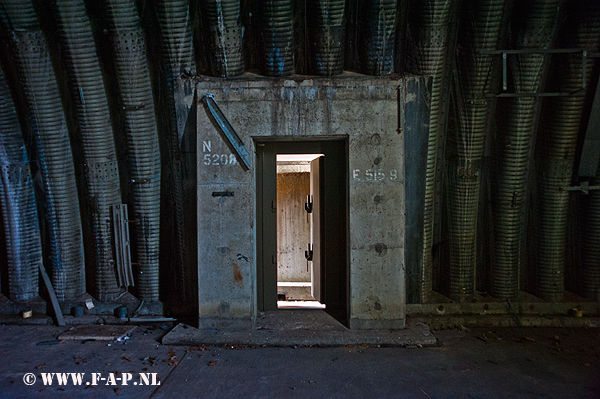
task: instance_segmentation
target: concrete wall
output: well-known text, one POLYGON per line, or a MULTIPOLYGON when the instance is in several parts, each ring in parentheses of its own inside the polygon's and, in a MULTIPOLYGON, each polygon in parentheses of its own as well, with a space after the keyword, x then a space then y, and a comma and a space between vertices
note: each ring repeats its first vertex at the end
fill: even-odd
POLYGON ((310 232, 310 225, 307 221, 307 213, 304 208, 307 196, 310 192, 310 173, 277 173, 277 282, 310 282, 311 278, 304 252, 311 239, 310 232))
MULTIPOLYGON (((250 327, 256 316, 256 222, 254 138, 348 137, 349 147, 349 226, 350 324, 352 328, 403 327, 405 317, 404 234, 404 149, 402 124, 406 81, 355 75, 329 79, 303 80, 269 80, 252 75, 252 79, 206 80, 197 84, 198 99, 211 92, 252 156, 250 171, 245 172, 239 165, 233 164, 233 157, 208 117, 204 107, 198 108, 198 195, 199 321, 201 327, 222 326, 250 327), (234 197, 213 197, 214 191, 234 191, 234 197)), ((409 101, 418 101, 412 95, 409 101)))

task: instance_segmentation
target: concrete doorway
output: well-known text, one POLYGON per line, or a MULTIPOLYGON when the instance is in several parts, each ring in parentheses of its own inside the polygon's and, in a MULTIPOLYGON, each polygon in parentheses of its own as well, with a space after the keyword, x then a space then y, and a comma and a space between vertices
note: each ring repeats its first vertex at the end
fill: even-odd
POLYGON ((347 212, 347 149, 345 140, 326 140, 322 141, 283 142, 279 141, 256 143, 257 153, 257 288, 257 302, 259 311, 306 308, 323 309, 341 323, 348 325, 348 275, 347 212))

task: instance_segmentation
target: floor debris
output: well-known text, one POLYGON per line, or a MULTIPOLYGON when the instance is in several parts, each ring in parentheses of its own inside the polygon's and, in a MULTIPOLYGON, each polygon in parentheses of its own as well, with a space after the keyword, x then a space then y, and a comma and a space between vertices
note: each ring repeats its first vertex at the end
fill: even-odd
POLYGON ((59 340, 99 340, 110 341, 122 339, 128 334, 130 334, 137 326, 99 325, 81 325, 72 328, 59 336, 59 340))

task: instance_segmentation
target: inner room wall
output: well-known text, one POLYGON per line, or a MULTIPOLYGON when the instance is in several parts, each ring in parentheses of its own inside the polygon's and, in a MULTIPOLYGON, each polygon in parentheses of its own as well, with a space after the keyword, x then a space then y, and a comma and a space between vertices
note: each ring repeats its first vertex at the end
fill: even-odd
POLYGON ((277 166, 277 271, 278 293, 283 293, 288 300, 302 299, 309 299, 310 293, 310 286, 311 278, 304 252, 311 239, 310 225, 304 205, 310 192, 310 167, 309 162, 300 162, 278 161, 277 166), (307 283, 307 286, 290 285, 285 283, 307 283))

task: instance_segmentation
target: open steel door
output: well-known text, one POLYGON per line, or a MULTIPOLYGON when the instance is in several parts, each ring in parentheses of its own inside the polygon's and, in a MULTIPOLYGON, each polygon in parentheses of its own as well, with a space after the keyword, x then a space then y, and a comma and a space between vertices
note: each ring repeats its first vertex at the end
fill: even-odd
POLYGON ((323 170, 324 157, 321 156, 311 161, 310 174, 310 196, 312 201, 311 224, 311 247, 312 251, 311 282, 311 294, 317 301, 321 301, 322 297, 321 293, 322 287, 321 283, 322 273, 321 269, 322 259, 321 242, 322 236, 321 232, 322 222, 322 214, 321 210, 322 196, 323 191, 322 186, 323 179, 321 175, 323 170))

